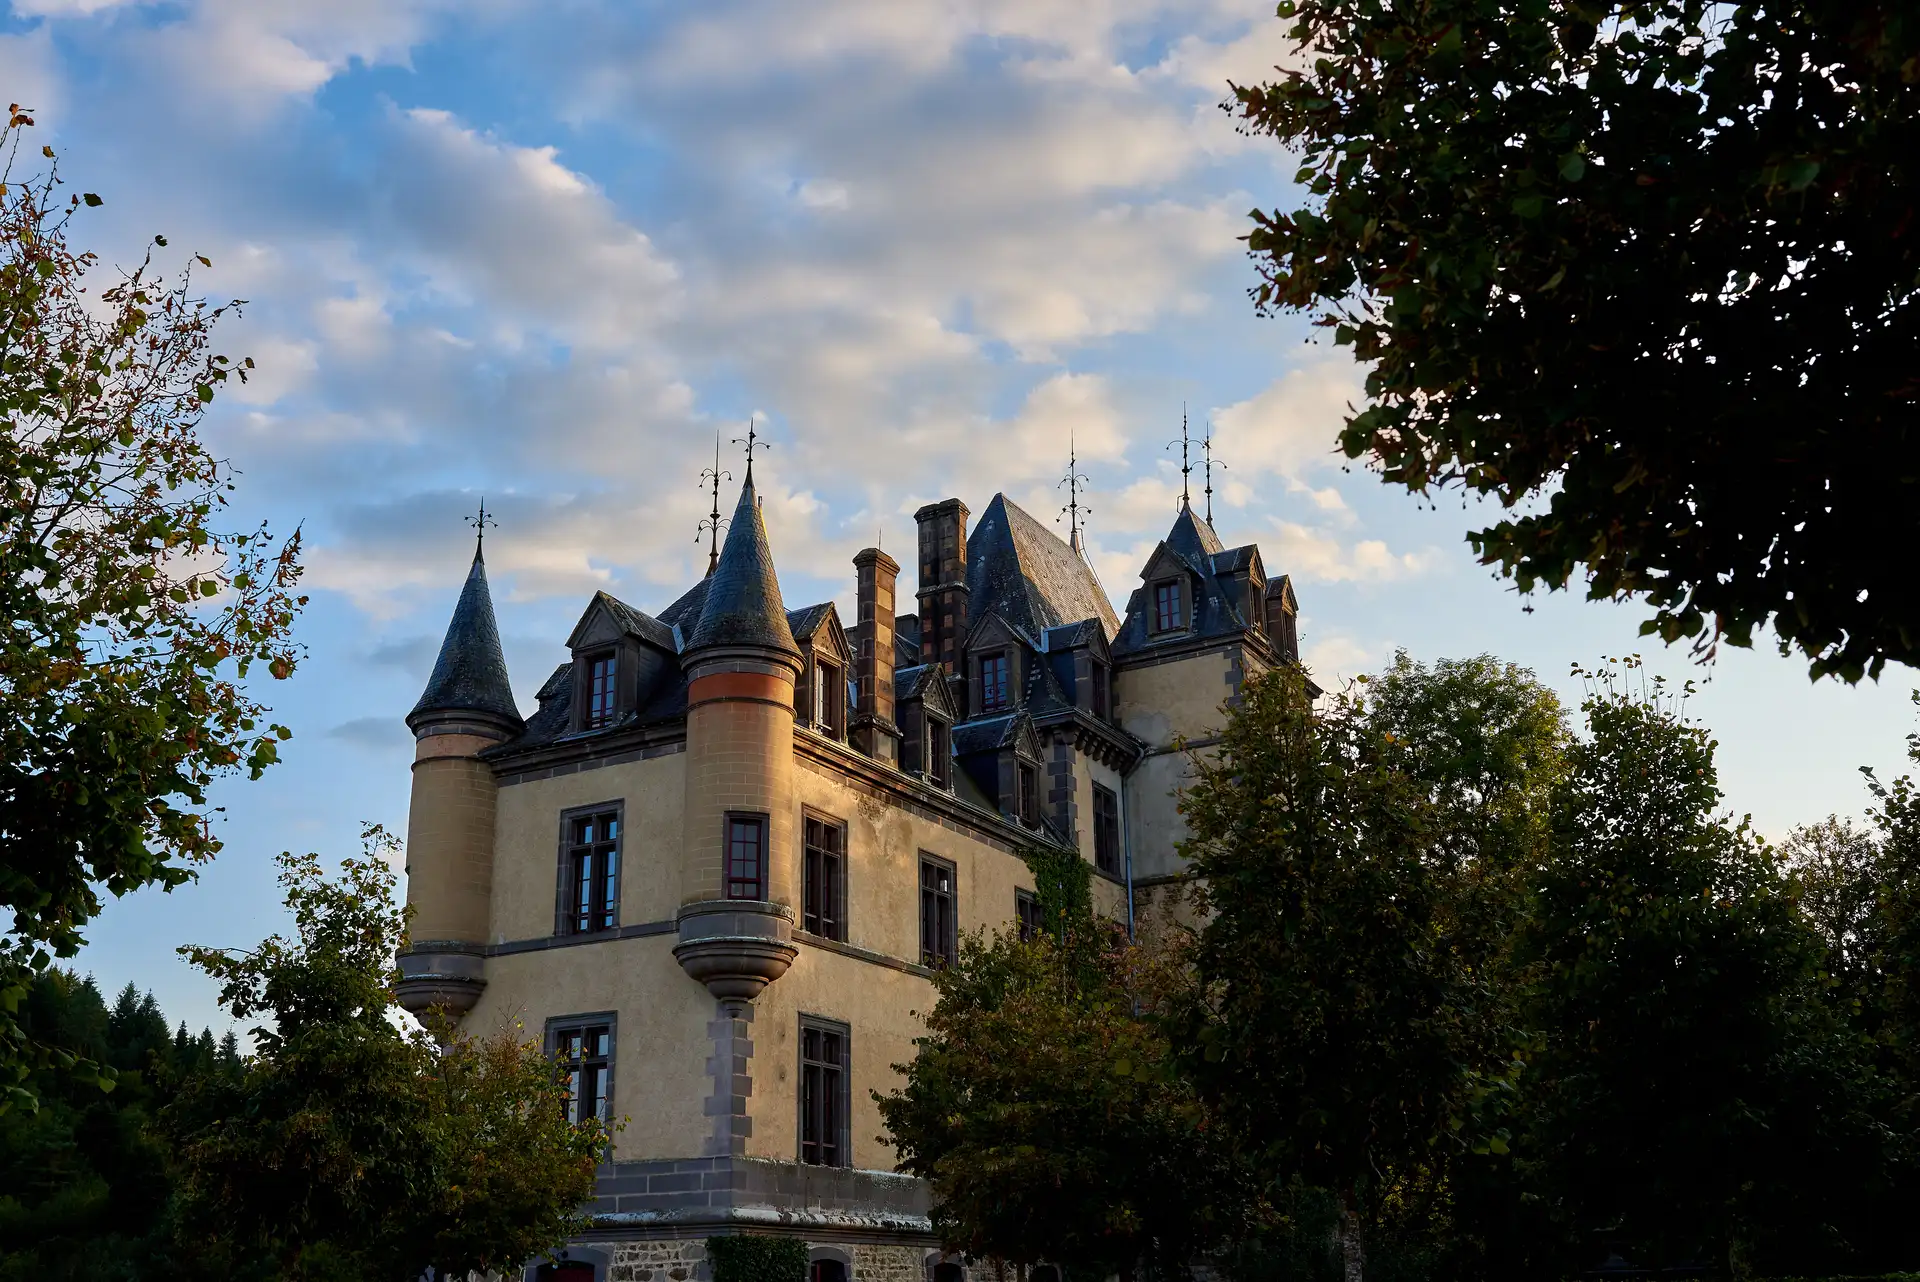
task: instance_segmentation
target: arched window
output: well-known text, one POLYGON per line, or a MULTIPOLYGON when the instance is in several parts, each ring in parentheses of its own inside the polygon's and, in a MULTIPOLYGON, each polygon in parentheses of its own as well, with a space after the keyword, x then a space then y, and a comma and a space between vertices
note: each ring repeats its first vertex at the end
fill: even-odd
POLYGON ((846 1265, 841 1260, 830 1258, 822 1258, 812 1261, 809 1282, 848 1282, 848 1273, 846 1265))

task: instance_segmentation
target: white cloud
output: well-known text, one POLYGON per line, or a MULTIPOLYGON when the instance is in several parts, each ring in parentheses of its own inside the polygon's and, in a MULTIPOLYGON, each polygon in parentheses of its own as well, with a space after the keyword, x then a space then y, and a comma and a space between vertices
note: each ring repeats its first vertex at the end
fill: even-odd
MULTIPOLYGON (((1252 398, 1212 412, 1218 450, 1233 460, 1242 474, 1263 470, 1295 481, 1316 468, 1337 466, 1345 460, 1338 450, 1338 434, 1350 409, 1363 401, 1362 379, 1358 366, 1343 358, 1324 358, 1289 370, 1252 398)), ((1316 505, 1330 506, 1315 493, 1316 505)))
POLYGON ((1272 573, 1286 573, 1301 581, 1374 583, 1400 580, 1430 573, 1444 563, 1439 549, 1429 548, 1414 552, 1394 553, 1383 540, 1369 538, 1348 543, 1323 530, 1277 519, 1273 524, 1278 536, 1265 558, 1272 573))

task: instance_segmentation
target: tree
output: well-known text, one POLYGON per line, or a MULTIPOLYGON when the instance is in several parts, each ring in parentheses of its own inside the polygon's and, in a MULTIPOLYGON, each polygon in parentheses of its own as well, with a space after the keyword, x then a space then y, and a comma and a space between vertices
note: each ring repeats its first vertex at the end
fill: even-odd
POLYGON ((270 937, 252 952, 183 948, 196 965, 222 981, 222 1000, 238 1019, 269 1015, 273 1023, 254 1029, 255 1053, 235 1080, 202 1078, 169 1111, 169 1125, 179 1147, 181 1236, 209 1271, 255 1271, 285 1279, 418 1279, 429 1265, 456 1276, 506 1269, 558 1246, 581 1228, 609 1131, 596 1121, 573 1127, 565 1119, 566 1080, 540 1048, 507 1029, 482 1042, 450 1033, 445 1045, 404 1028, 394 994, 394 958, 403 941, 404 912, 394 906, 393 842, 378 826, 368 829, 366 857, 343 861, 340 881, 325 879, 316 856, 282 855, 282 880, 296 924, 296 938, 270 937))
POLYGON ((50 147, 43 171, 22 181, 15 172, 28 115, 15 106, 0 139, 8 160, 0 177, 0 620, 0 903, 12 919, 0 947, 0 1107, 33 1101, 24 1084, 35 1062, 72 1060, 71 1052, 30 1046, 13 1016, 35 969, 76 951, 105 891, 119 896, 149 884, 178 886, 221 847, 211 825, 206 791, 216 778, 240 770, 255 778, 274 761, 287 729, 270 723, 245 682, 257 669, 283 679, 298 657, 288 638, 297 608, 298 536, 277 542, 266 528, 231 534, 218 527, 233 484, 231 467, 209 454, 197 431, 218 386, 251 366, 210 352, 211 330, 229 310, 195 295, 189 271, 168 281, 146 260, 95 292, 95 256, 69 248, 70 220, 100 197, 63 194, 50 147))
POLYGON ((1475 1105, 1503 1082, 1501 1036, 1484 989, 1490 981, 1453 946, 1455 883, 1437 845, 1433 809, 1419 783, 1397 769, 1356 703, 1340 696, 1317 715, 1302 673, 1289 667, 1247 680, 1211 755, 1195 758, 1196 777, 1180 803, 1191 834, 1181 849, 1199 880, 1204 919, 1191 951, 1197 993, 1175 1038, 1201 1096, 1269 1177, 1276 1195, 1293 1182, 1330 1191, 1339 1203, 1346 1277, 1359 1282, 1369 1224, 1381 1222, 1394 1200, 1439 1193, 1447 1155, 1463 1147, 1505 1148, 1504 1135, 1476 1132, 1475 1105))
POLYGON ((1113 923, 1096 922, 1085 908, 1086 864, 1076 858, 1035 872, 1050 930, 1026 941, 1007 935, 964 939, 958 962, 935 973, 936 1002, 899 1090, 876 1098, 902 1169, 932 1184, 935 1226, 949 1249, 1024 1266, 1053 1261, 1093 1276, 1179 1275, 1227 1234, 1241 1179, 1231 1171, 1218 1136, 1174 1067, 1158 1012, 1179 971, 1168 940, 1133 946, 1113 923))
POLYGON ((1867 1112, 1879 1089, 1820 995, 1820 938, 1797 910, 1777 856, 1742 822, 1721 814, 1712 740, 1702 728, 1684 721, 1658 682, 1633 691, 1629 669, 1596 675, 1584 706, 1589 736, 1570 748, 1569 772, 1553 796, 1552 855, 1541 872, 1521 947, 1538 963, 1525 1014, 1539 1041, 1524 1078, 1518 1162, 1524 1190, 1553 1214, 1562 1235, 1563 1266, 1595 1263, 1604 1245, 1645 1268, 1698 1263, 1785 1273, 1838 1269, 1859 1251, 1861 1193, 1885 1178, 1887 1135, 1867 1112))
POLYGON ((1920 608, 1898 560, 1870 552, 1910 543, 1920 477, 1920 218, 1920 23, 1902 0, 1770 0, 1731 6, 1700 0, 1412 0, 1282 0, 1300 56, 1274 83, 1233 89, 1243 126, 1299 149, 1303 207, 1255 214, 1248 245, 1261 270, 1257 307, 1307 310, 1367 367, 1367 405, 1347 419, 1339 444, 1415 494, 1454 484, 1520 511, 1470 535, 1475 551, 1526 590, 1563 588, 1584 567, 1590 598, 1642 597, 1651 608, 1644 632, 1744 647, 1762 625, 1809 657, 1813 676, 1878 674, 1887 660, 1920 664, 1920 608))

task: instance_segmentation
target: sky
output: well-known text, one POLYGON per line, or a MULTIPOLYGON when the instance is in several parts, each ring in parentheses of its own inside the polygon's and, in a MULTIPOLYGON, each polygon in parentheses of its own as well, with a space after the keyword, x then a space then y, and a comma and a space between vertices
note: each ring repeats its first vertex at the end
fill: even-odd
POLYGON ((596 589, 657 611, 705 568, 696 533, 716 441, 737 484, 737 437, 751 417, 773 444, 755 469, 787 604, 853 597, 852 554, 876 541, 910 564, 916 506, 955 494, 979 512, 997 490, 1052 521, 1071 436, 1090 486, 1089 555, 1119 608, 1177 509, 1181 412, 1214 435, 1214 522, 1228 545, 1257 541, 1269 572, 1294 578, 1306 660, 1324 683, 1379 668, 1401 647, 1424 660, 1489 652, 1526 665, 1577 704, 1576 665, 1642 652, 1655 672, 1699 683, 1687 711, 1717 732, 1727 806, 1769 834, 1869 803, 1858 767, 1898 774, 1913 716, 1909 670, 1857 688, 1820 683, 1766 645, 1704 666, 1636 637, 1640 609, 1561 594, 1524 601, 1471 558, 1463 535, 1492 514, 1448 494, 1424 505, 1332 453, 1334 434, 1361 392, 1358 371, 1298 317, 1257 318, 1242 237, 1251 207, 1292 207, 1291 162, 1272 142, 1239 134, 1221 105, 1230 79, 1252 80, 1289 55, 1269 0, 720 1, 674 6, 611 0, 15 0, 0 23, 0 93, 31 108, 70 183, 104 198, 73 230, 107 265, 135 262, 152 234, 214 263, 196 277, 215 298, 248 300, 216 345, 259 366, 250 384, 221 392, 204 430, 240 473, 232 522, 305 530, 310 602, 298 628, 308 654, 294 678, 261 690, 295 735, 265 780, 221 787, 223 854, 189 887, 110 903, 78 963, 110 990, 135 981, 176 1017, 222 1027, 213 986, 174 956, 180 943, 246 946, 283 925, 271 856, 284 849, 353 853, 362 821, 405 831, 411 745, 402 720, 424 683, 473 547, 463 519, 484 498, 499 519, 486 551, 510 669, 523 709, 564 654, 563 640, 596 589))

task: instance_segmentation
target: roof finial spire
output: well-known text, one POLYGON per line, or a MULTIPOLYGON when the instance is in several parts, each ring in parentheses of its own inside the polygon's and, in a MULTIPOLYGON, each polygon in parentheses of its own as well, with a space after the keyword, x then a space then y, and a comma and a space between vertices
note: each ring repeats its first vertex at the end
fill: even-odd
POLYGON ((747 459, 745 477, 745 483, 750 485, 752 481, 752 470, 754 454, 757 449, 770 448, 772 443, 758 438, 756 421, 750 416, 747 434, 742 438, 734 438, 733 443, 745 446, 747 459))
POLYGON ((1081 523, 1082 513, 1090 513, 1091 509, 1078 502, 1078 491, 1082 486, 1090 484, 1089 478, 1077 471, 1077 447, 1072 429, 1070 428, 1070 448, 1069 467, 1065 476, 1057 483, 1056 488, 1064 484, 1069 490, 1069 503, 1060 511, 1069 517, 1070 535, 1069 544, 1076 553, 1082 552, 1081 523))
MULTIPOLYGON (((1212 424, 1209 418, 1203 441, 1203 449, 1205 461, 1205 507, 1207 524, 1212 525, 1211 496, 1213 492, 1211 481, 1211 472, 1216 465, 1211 456, 1211 434, 1212 424)), ((1217 464, 1222 470, 1226 470, 1226 464, 1217 464)))
POLYGON ((710 514, 699 523, 696 534, 696 544, 703 533, 709 536, 710 547, 709 564, 707 573, 710 577, 718 564, 718 531, 730 522, 721 516, 718 504, 722 480, 731 480, 731 473, 720 469, 720 433, 716 430, 714 466, 700 472, 702 488, 710 484, 712 504, 710 514))
MULTIPOLYGON (((1183 509, 1190 506, 1190 437, 1186 404, 1182 403, 1182 434, 1179 442, 1182 453, 1182 486, 1181 505, 1183 509)), ((1166 448, 1170 449, 1173 443, 1169 442, 1166 448)))
POLYGON ((498 523, 487 510, 482 495, 477 515, 465 517, 465 522, 476 529, 476 544, 475 561, 482 560, 485 529, 489 526, 497 527, 498 523))

